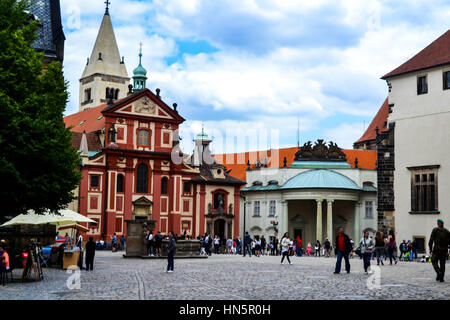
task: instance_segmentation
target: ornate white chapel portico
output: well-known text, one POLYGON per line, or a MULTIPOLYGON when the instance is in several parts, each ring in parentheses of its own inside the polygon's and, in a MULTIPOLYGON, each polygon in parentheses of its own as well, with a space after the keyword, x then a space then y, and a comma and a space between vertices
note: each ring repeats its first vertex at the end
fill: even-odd
POLYGON ((263 168, 247 171, 247 186, 240 191, 245 200, 242 204, 246 206, 246 230, 252 235, 263 235, 269 239, 275 236, 281 237, 285 232, 289 232, 290 238, 294 240, 298 235, 302 239, 304 248, 309 241, 313 245, 318 239, 321 243, 327 238, 333 243, 338 227, 343 227, 345 232, 354 240, 360 238, 362 231, 367 230, 373 232, 376 228, 376 171, 358 168, 357 161, 353 168, 347 161, 345 153, 336 145, 331 143, 327 146, 323 140, 318 140, 314 146, 309 142, 299 149, 295 156, 295 160, 289 167, 285 166, 280 168, 263 168))

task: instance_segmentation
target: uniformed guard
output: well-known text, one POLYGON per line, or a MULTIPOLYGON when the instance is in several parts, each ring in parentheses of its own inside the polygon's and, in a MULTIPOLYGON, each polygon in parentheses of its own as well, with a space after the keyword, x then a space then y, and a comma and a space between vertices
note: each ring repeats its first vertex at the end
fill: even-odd
POLYGON ((432 264, 437 274, 436 281, 444 282, 445 268, 446 261, 448 256, 448 247, 450 243, 450 232, 444 228, 444 221, 438 218, 437 223, 438 227, 434 228, 431 234, 429 244, 429 250, 432 255, 432 264))

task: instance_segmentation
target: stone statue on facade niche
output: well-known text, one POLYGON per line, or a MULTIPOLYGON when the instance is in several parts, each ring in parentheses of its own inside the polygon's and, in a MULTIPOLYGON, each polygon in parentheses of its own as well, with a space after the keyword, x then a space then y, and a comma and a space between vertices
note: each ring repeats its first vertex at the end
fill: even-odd
POLYGON ((154 114, 156 109, 155 106, 149 98, 143 98, 138 104, 136 107, 136 112, 141 113, 154 114))
POLYGON ((233 206, 231 203, 229 206, 228 214, 233 214, 233 206))
POLYGON ((210 202, 208 205, 208 213, 212 213, 212 205, 210 202))

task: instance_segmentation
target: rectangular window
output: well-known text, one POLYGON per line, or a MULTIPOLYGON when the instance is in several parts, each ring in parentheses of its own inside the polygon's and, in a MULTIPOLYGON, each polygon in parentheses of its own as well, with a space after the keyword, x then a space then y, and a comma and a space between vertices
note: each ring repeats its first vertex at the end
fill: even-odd
POLYGON ((184 182, 183 187, 183 192, 186 193, 190 193, 191 191, 191 183, 189 182, 184 182))
POLYGON ((87 102, 91 100, 91 89, 89 88, 90 89, 86 89, 85 92, 85 102, 87 102))
POLYGON ((445 71, 443 74, 443 90, 445 90, 450 89, 450 71, 445 71))
POLYGON ((260 201, 255 201, 254 204, 254 216, 255 216, 259 217, 260 215, 260 201))
POLYGON ((95 175, 92 175, 91 178, 91 188, 98 188, 99 186, 99 176, 95 175))
POLYGON ((368 219, 373 219, 373 201, 366 201, 365 204, 365 218, 368 219))
POLYGON ((273 217, 274 215, 275 217, 276 211, 276 202, 275 200, 271 200, 269 203, 269 216, 273 217))
POLYGON ((147 146, 149 143, 149 131, 147 130, 139 130, 138 133, 138 145, 140 145, 147 146))
POLYGON ((437 168, 440 166, 429 166, 427 167, 423 167, 407 168, 412 171, 411 186, 411 213, 417 213, 438 212, 438 201, 437 168))
POLYGON ((419 95, 428 93, 427 80, 427 76, 421 76, 417 78, 417 94, 419 95))

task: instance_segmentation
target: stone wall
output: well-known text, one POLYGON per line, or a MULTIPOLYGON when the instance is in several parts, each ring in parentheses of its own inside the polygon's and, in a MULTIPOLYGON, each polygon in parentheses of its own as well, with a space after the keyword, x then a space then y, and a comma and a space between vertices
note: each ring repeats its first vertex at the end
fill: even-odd
POLYGON ((395 155, 394 150, 394 127, 392 124, 387 133, 380 134, 377 138, 377 191, 378 230, 386 233, 391 229, 395 230, 394 186, 395 155))

